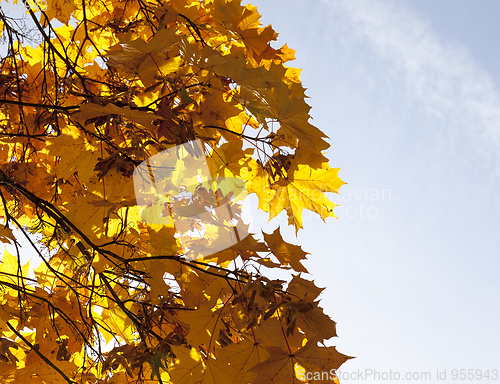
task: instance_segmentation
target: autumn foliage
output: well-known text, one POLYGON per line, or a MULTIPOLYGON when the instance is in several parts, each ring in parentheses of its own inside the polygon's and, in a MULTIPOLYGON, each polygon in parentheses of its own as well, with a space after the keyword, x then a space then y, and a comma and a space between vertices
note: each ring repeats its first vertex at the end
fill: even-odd
MULTIPOLYGON (((78 0, 25 0, 26 24, 0 10, 0 28, 6 53, 0 63, 0 240, 12 246, 4 251, 0 269, 0 383, 140 383, 296 383, 306 381, 301 373, 335 370, 349 358, 322 343, 336 335, 335 324, 317 303, 322 290, 301 275, 306 252, 299 246, 286 243, 279 232, 249 235, 212 254, 203 251, 233 225, 231 220, 217 217, 210 222, 210 239, 186 235, 187 229, 200 228, 193 220, 183 220, 184 231, 167 219, 169 212, 192 212, 193 207, 174 199, 154 204, 146 200, 141 212, 134 187, 134 172, 156 155, 188 143, 201 143, 202 155, 212 176, 223 181, 212 189, 201 182, 183 186, 202 210, 222 201, 238 210, 233 191, 224 184, 229 179, 242 181, 246 193, 257 195, 259 207, 272 218, 285 211, 290 225, 300 230, 304 208, 325 218, 333 216, 333 206, 324 193, 337 192, 342 182, 323 154, 328 145, 322 132, 309 123, 309 109, 297 69, 284 65, 294 58, 294 51, 285 45, 278 49, 271 46, 278 34, 269 26, 261 27, 256 7, 241 5, 238 0, 78 0), (273 269, 295 270, 288 281, 266 278, 265 273, 273 269), (26 261, 31 258, 42 261, 34 270, 26 261), (145 220, 145 210, 162 221, 145 220), (19 238, 32 246, 21 248, 19 238)), ((195 156, 195 146, 182 156, 178 153, 174 179, 187 180, 189 156, 195 156)))

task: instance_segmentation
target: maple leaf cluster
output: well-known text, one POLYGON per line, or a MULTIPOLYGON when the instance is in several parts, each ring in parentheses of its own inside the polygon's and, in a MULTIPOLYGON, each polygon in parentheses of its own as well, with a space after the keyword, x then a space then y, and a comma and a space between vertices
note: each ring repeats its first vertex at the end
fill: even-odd
MULTIPOLYGON (((336 335, 334 322, 322 310, 317 299, 322 290, 303 277, 306 251, 283 240, 280 232, 244 236, 212 253, 199 251, 208 242, 216 243, 224 228, 233 225, 233 218, 214 217, 214 205, 236 206, 234 193, 219 186, 211 189, 200 182, 192 192, 189 203, 180 199, 140 208, 135 195, 134 172, 155 156, 186 143, 199 142, 212 177, 241 180, 247 193, 256 193, 260 207, 272 218, 285 211, 290 225, 300 230, 304 208, 323 217, 334 217, 333 206, 324 193, 335 192, 344 184, 325 158, 326 136, 309 122, 309 110, 298 70, 284 65, 295 57, 289 47, 273 48, 271 43, 278 36, 271 26, 262 27, 256 7, 233 0, 100 1, 36 0, 24 2, 29 33, 24 33, 21 22, 0 10, 0 30, 7 54, 0 59, 0 240, 11 245, 15 252, 4 251, 0 266, 0 382, 61 383, 305 383, 300 371, 320 372, 336 369, 349 358, 323 343, 336 335), (185 233, 201 229, 200 224, 184 217, 211 208, 210 241, 178 234, 180 225, 185 233), (297 272, 288 282, 265 277, 264 270, 283 269, 297 272), (42 261, 36 269, 23 261, 32 256, 42 261), (166 216, 181 217, 176 227, 166 216), (21 250, 20 237, 32 246, 21 250), (150 214, 162 220, 145 220, 150 214)), ((178 156, 174 178, 181 180, 189 158, 178 156)))

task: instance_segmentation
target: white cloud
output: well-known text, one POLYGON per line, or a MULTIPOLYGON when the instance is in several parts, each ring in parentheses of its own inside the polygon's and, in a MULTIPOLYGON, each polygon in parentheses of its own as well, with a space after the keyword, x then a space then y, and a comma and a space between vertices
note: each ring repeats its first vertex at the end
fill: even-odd
POLYGON ((406 83, 406 88, 409 96, 419 101, 429 114, 445 122, 449 130, 448 139, 453 141, 460 129, 475 146, 477 151, 487 158, 496 157, 500 148, 500 97, 497 89, 490 77, 479 65, 465 48, 446 41, 442 38, 414 12, 409 9, 404 2, 369 0, 334 0, 329 2, 336 11, 341 11, 342 17, 346 16, 356 34, 366 40, 381 57, 402 72, 406 83))

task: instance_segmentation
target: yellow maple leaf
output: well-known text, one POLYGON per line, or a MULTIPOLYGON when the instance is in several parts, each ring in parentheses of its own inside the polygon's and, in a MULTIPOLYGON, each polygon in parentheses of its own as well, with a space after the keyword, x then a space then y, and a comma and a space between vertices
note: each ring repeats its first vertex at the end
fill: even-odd
POLYGON ((38 0, 37 2, 42 10, 46 12, 47 17, 50 19, 54 18, 58 19, 61 23, 66 24, 70 21, 73 12, 79 8, 78 3, 68 0, 38 0))
POLYGON ((223 326, 222 320, 220 320, 222 309, 218 309, 214 311, 210 308, 204 305, 202 305, 194 311, 181 311, 179 315, 180 320, 190 325, 190 329, 188 333, 187 338, 192 346, 197 346, 204 345, 206 349, 213 348, 219 335, 219 333, 223 326))
POLYGON ((16 284, 18 280, 17 277, 18 275, 21 280, 23 277, 27 277, 29 270, 29 261, 22 266, 20 264, 20 260, 5 249, 4 248, 3 256, 1 260, 0 267, 0 281, 4 281, 14 283, 16 284))
POLYGON ((300 246, 290 244, 284 241, 281 235, 279 227, 271 234, 264 233, 264 238, 272 253, 280 262, 283 265, 290 265, 295 271, 299 272, 303 272, 307 273, 307 269, 301 264, 300 260, 306 259, 307 252, 303 251, 300 246))
POLYGON ((245 166, 241 168, 240 173, 241 177, 246 181, 246 188, 249 194, 254 193, 258 196, 259 202, 258 208, 259 208, 266 212, 269 212, 269 204, 273 199, 277 191, 271 187, 267 170, 263 167, 261 163, 252 158, 245 166))
POLYGON ((181 41, 175 28, 160 28, 151 40, 147 42, 140 38, 134 40, 126 43, 114 46, 106 55, 110 66, 121 67, 127 72, 134 75, 139 75, 145 86, 150 86, 155 80, 156 76, 165 76, 179 69, 183 61, 181 58, 175 55, 169 55, 168 51, 181 41))
POLYGON ((57 278, 53 271, 52 271, 48 268, 47 264, 42 262, 34 271, 35 276, 37 279, 38 284, 42 287, 47 287, 54 288, 57 278))
POLYGON ((253 150, 250 148, 243 150, 243 142, 240 140, 234 140, 223 144, 219 147, 214 149, 212 155, 207 159, 207 163, 210 169, 210 173, 214 176, 222 176, 233 177, 240 176, 240 171, 250 160, 253 150))
POLYGON ((327 382, 335 379, 334 370, 338 369, 344 362, 351 358, 338 352, 335 347, 318 347, 317 345, 308 343, 302 348, 292 354, 289 352, 277 347, 267 347, 270 357, 250 370, 257 373, 256 383, 263 384, 294 383, 299 383, 304 382, 301 372, 321 372, 334 373, 326 379, 321 382, 327 382), (300 366, 300 370, 296 371, 296 364, 300 366))
POLYGON ((313 304, 313 308, 307 311, 301 312, 300 313, 297 319, 297 325, 305 334, 308 340, 312 342, 317 341, 323 342, 326 339, 337 336, 336 331, 336 324, 329 316, 324 313, 322 308, 319 307, 317 302, 313 304))
POLYGON ((307 280, 302 278, 299 273, 299 275, 291 275, 293 276, 292 280, 288 283, 287 292, 299 298, 300 299, 312 301, 316 300, 316 299, 325 288, 319 288, 315 285, 314 281, 307 280))
POLYGON ((13 235, 12 231, 13 230, 8 227, 3 226, 5 225, 0 224, 0 241, 6 243, 4 242, 9 242, 9 243, 16 240, 14 235, 13 235))
POLYGON ((310 117, 309 112, 311 107, 304 101, 303 90, 302 86, 294 82, 288 84, 281 82, 276 86, 268 89, 263 95, 268 105, 273 116, 279 123, 284 132, 286 137, 295 137, 302 141, 310 150, 315 150, 317 147, 313 141, 313 138, 321 139, 327 137, 323 132, 308 122, 310 117))
POLYGON ((242 384, 250 382, 253 382, 257 375, 253 372, 249 372, 249 369, 266 360, 269 356, 269 354, 262 343, 256 342, 248 339, 244 339, 238 343, 229 345, 221 350, 217 353, 217 359, 228 362, 236 374, 232 383, 237 384, 242 384))
POLYGON ((84 183, 88 182, 94 174, 94 168, 97 163, 98 159, 101 155, 97 146, 93 143, 78 130, 75 128, 68 127, 62 130, 62 134, 57 137, 46 139, 47 146, 43 149, 42 153, 46 153, 60 159, 54 169, 55 173, 58 178, 68 179, 76 172, 80 180, 84 183))
POLYGON ((297 230, 302 228, 302 211, 306 209, 316 213, 324 220, 328 217, 336 217, 333 212, 333 209, 336 205, 325 196, 325 192, 331 192, 338 193, 338 189, 345 184, 338 176, 339 169, 335 169, 331 168, 327 165, 320 169, 313 169, 309 165, 299 164, 295 169, 291 169, 286 178, 281 178, 272 185, 277 192, 269 202, 270 219, 276 216, 284 209, 288 215, 289 223, 294 225, 297 230))
POLYGON ((269 42, 276 39, 278 35, 272 28, 270 25, 264 28, 253 28, 240 31, 240 35, 247 48, 253 51, 258 55, 259 55, 269 46, 269 42))
POLYGON ((173 382, 177 384, 192 384, 201 382, 204 367, 201 354, 197 349, 193 347, 191 348, 183 346, 170 346, 175 356, 174 362, 169 369, 169 374, 173 382))
POLYGON ((236 52, 224 56, 225 63, 216 67, 215 70, 217 74, 228 77, 241 85, 248 86, 254 89, 263 88, 261 89, 266 89, 275 85, 279 82, 281 82, 281 79, 271 72, 262 67, 255 68, 248 65, 245 56, 241 52, 236 52))

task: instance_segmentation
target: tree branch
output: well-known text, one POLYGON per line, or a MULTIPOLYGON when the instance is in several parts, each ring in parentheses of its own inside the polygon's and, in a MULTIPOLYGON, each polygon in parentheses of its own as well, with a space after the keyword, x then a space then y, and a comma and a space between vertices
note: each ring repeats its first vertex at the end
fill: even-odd
POLYGON ((6 104, 15 105, 23 107, 29 107, 40 108, 56 110, 68 113, 73 109, 78 109, 81 107, 77 106, 60 106, 48 104, 41 104, 33 103, 18 101, 4 99, 0 99, 0 104, 6 104))
POLYGON ((35 352, 45 363, 49 365, 61 375, 67 383, 72 384, 77 384, 77 382, 71 379, 62 371, 46 357, 25 338, 7 321, 6 324, 11 330, 13 332, 26 344, 31 348, 31 350, 35 352))

